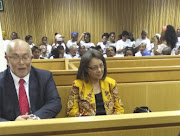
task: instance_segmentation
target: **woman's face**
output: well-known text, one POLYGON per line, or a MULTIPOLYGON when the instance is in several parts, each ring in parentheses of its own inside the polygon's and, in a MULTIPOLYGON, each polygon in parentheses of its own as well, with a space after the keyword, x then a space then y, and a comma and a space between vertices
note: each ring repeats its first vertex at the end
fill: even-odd
POLYGON ((124 55, 127 56, 133 56, 133 52, 131 50, 127 50, 126 54, 124 55))
POLYGON ((90 41, 90 37, 86 34, 84 37, 84 39, 85 43, 89 43, 90 41))
POLYGON ((89 64, 88 69, 88 75, 91 82, 93 82, 94 80, 94 82, 98 80, 101 80, 104 74, 104 65, 102 60, 97 58, 92 58, 89 64))
POLYGON ((108 40, 106 36, 103 36, 102 41, 104 45, 106 44, 108 40))
POLYGON ((33 58, 35 59, 39 59, 40 55, 40 50, 36 49, 33 53, 33 58))

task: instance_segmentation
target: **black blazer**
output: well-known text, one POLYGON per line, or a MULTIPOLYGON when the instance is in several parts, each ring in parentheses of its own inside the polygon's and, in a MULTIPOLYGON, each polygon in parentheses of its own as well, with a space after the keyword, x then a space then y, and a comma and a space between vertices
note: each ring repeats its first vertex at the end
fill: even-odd
MULTIPOLYGON (((55 83, 52 76, 51 72, 43 70, 40 70, 33 67, 31 67, 30 75, 29 80, 29 90, 30 106, 30 110, 32 114, 34 114, 42 119, 55 117, 60 111, 62 107, 61 104, 61 100, 57 91, 55 83)), ((0 121, 14 121, 20 114, 20 112, 18 98, 15 87, 13 79, 9 69, 8 67, 5 71, 0 73, 0 121)))

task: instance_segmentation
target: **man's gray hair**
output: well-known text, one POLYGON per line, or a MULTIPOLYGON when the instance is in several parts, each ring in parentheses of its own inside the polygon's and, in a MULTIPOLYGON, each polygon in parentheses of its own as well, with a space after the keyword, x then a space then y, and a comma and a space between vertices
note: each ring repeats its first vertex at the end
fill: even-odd
MULTIPOLYGON (((10 41, 7 45, 6 51, 6 55, 9 56, 10 54, 9 55, 10 49, 11 47, 15 45, 16 42, 25 42, 25 41, 18 39, 10 41), (18 40, 20 41, 17 41, 18 40)), ((32 56, 32 51, 30 47, 31 46, 28 46, 29 50, 30 56, 32 56)))

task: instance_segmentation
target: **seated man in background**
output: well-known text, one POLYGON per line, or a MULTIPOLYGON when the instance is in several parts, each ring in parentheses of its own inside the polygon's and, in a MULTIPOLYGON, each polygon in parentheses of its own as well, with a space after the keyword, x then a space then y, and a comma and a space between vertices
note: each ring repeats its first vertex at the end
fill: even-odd
POLYGON ((134 47, 137 52, 139 48, 138 48, 141 43, 146 43, 146 48, 148 49, 150 45, 150 40, 147 38, 148 32, 147 30, 142 30, 141 35, 141 37, 136 40, 134 47))
POLYGON ((41 119, 51 118, 56 116, 60 112, 61 108, 61 100, 58 94, 55 83, 53 79, 52 75, 49 71, 41 70, 35 68, 31 66, 32 57, 32 53, 28 43, 22 40, 18 39, 10 42, 7 47, 6 56, 5 56, 9 64, 9 68, 3 72, 0 73, 0 121, 16 121, 32 119, 41 119), (29 114, 33 114, 33 117, 32 116, 29 114))
POLYGON ((76 54, 77 50, 77 46, 76 45, 72 45, 70 48, 70 54, 68 54, 66 58, 78 58, 80 56, 76 54))
POLYGON ((116 48, 113 46, 109 46, 111 47, 106 48, 106 53, 107 57, 114 57, 116 54, 116 48))
POLYGON ((61 45, 62 46, 63 46, 66 53, 70 52, 69 51, 69 49, 64 41, 64 36, 61 35, 57 33, 55 33, 55 43, 52 44, 52 49, 54 49, 61 45))
POLYGON ((166 47, 162 50, 162 54, 160 55, 171 55, 171 48, 170 47, 166 47))
POLYGON ((68 49, 69 48, 73 45, 77 45, 78 36, 78 32, 72 32, 71 35, 71 40, 68 40, 67 45, 68 49))
POLYGON ((124 57, 124 52, 126 48, 127 47, 131 47, 131 42, 129 38, 128 40, 129 36, 129 33, 127 31, 123 31, 122 34, 122 39, 117 41, 116 48, 116 50, 117 56, 122 57, 124 57))

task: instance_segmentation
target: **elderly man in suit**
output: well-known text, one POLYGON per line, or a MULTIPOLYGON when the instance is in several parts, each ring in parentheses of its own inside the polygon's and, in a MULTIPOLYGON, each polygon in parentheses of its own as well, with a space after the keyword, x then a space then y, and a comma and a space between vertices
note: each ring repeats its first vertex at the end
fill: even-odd
POLYGON ((56 86, 51 73, 49 71, 41 70, 35 68, 31 66, 32 55, 31 50, 29 46, 25 41, 18 39, 10 41, 7 47, 6 56, 5 56, 8 62, 9 68, 0 74, 0 121, 15 121, 32 119, 32 114, 34 119, 43 119, 55 117, 59 113, 61 109, 61 101, 57 91, 56 86))

